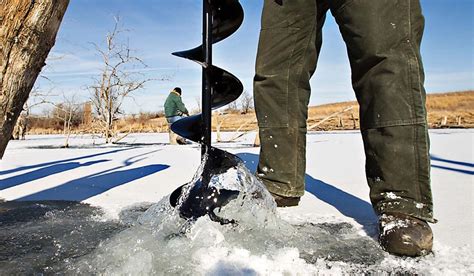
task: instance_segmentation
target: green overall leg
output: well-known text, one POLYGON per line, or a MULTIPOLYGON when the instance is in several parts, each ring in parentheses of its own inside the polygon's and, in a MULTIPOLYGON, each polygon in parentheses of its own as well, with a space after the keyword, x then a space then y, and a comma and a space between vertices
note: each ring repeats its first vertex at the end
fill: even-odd
POLYGON ((319 9, 315 0, 295 0, 278 2, 273 0, 265 0, 262 18, 262 23, 256 65, 256 74, 254 80, 254 98, 261 142, 260 160, 257 171, 258 176, 262 179, 270 192, 287 197, 298 197, 304 195, 304 180, 306 164, 305 156, 306 152, 306 123, 310 93, 310 86, 309 81, 315 70, 317 58, 321 44, 321 28, 323 24, 326 12, 319 9))
POLYGON ((346 1, 331 1, 331 11, 337 22, 347 47, 352 70, 352 82, 360 107, 360 119, 366 157, 366 174, 370 190, 370 197, 375 211, 379 214, 386 212, 396 212, 411 215, 433 223, 433 208, 430 181, 429 137, 428 136, 425 105, 426 95, 423 85, 424 75, 420 52, 420 45, 424 27, 424 20, 418 0, 368 0, 346 1))

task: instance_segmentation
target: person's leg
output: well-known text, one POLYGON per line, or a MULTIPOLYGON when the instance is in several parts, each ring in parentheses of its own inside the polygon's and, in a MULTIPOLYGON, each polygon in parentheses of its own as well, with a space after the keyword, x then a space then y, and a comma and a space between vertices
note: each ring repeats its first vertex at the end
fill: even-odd
POLYGON ((420 46, 424 25, 419 0, 367 0, 355 1, 341 0, 332 2, 331 11, 335 17, 347 46, 352 70, 352 81, 360 107, 361 130, 366 154, 366 174, 370 190, 370 196, 374 209, 381 216, 381 244, 391 253, 405 255, 420 255, 430 250, 432 242, 432 233, 425 221, 434 222, 432 197, 430 185, 430 171, 429 140, 427 128, 425 102, 426 94, 423 86, 424 76, 420 53, 420 46), (393 227, 399 222, 404 223, 404 228, 393 227))
POLYGON ((179 136, 171 130, 171 125, 182 117, 178 116, 175 116, 173 117, 169 117, 167 118, 168 126, 169 137, 169 141, 171 145, 177 145, 178 143, 178 139, 182 137, 179 136))
POLYGON ((318 52, 321 44, 321 29, 327 8, 318 7, 318 0, 299 0, 285 1, 265 0, 262 18, 262 23, 256 65, 256 74, 254 80, 254 98, 261 144, 260 158, 257 173, 271 193, 286 197, 301 197, 304 193, 305 158, 307 109, 310 95, 310 86, 309 81, 315 70, 318 52))
POLYGON ((347 46, 352 69, 352 81, 360 107, 361 130, 366 152, 366 174, 371 190, 370 196, 377 214, 391 211, 408 214, 429 221, 433 221, 433 208, 430 181, 429 141, 427 128, 425 102, 426 94, 423 86, 424 76, 420 53, 420 46, 424 25, 424 20, 418 0, 365 0, 363 1, 334 1, 331 9, 335 17, 347 46))
POLYGON ((176 134, 169 128, 169 141, 170 145, 176 145, 178 144, 177 139, 178 135, 176 134))

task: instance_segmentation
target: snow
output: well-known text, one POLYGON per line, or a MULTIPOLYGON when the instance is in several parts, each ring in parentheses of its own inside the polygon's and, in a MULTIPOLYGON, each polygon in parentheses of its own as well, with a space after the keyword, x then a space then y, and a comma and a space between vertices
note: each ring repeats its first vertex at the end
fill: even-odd
MULTIPOLYGON (((11 141, 0 165, 0 199, 8 200, 69 200, 80 201, 103 208, 106 213, 104 220, 116 220, 123 209, 145 203, 155 203, 171 193, 174 189, 191 180, 200 163, 200 149, 197 145, 173 146, 167 144, 168 134, 133 134, 124 139, 120 145, 104 145, 101 140, 87 135, 74 136, 70 141, 71 149, 61 149, 64 137, 59 135, 43 136, 28 136, 26 141, 11 141)), ((432 186, 435 208, 435 216, 440 222, 431 225, 434 232, 434 254, 421 258, 402 258, 386 255, 373 271, 402 271, 423 274, 474 274, 474 219, 473 215, 474 185, 473 130, 432 130, 430 134, 432 162, 432 186)), ((278 209, 277 213, 285 221, 292 224, 310 223, 348 223, 353 226, 358 236, 373 238, 376 234, 376 219, 370 204, 364 170, 365 160, 362 141, 359 133, 355 131, 338 132, 313 132, 308 135, 306 191, 298 207, 278 209)), ((195 247, 190 259, 199 269, 196 274, 255 274, 259 275, 314 274, 338 274, 346 272, 358 272, 357 265, 338 261, 331 262, 319 258, 309 262, 302 259, 303 250, 299 247, 286 247, 263 253, 229 241, 229 233, 204 223, 204 228, 197 228, 188 235, 192 241, 206 239, 211 241, 208 246, 195 247)), ((248 133, 233 143, 217 143, 213 145, 239 156, 251 171, 256 171, 259 149, 251 146, 256 133, 248 133)), ((153 271, 153 253, 140 247, 136 256, 125 259, 121 268, 121 273, 137 274, 153 271)), ((235 133, 223 133, 222 137, 234 137, 235 133)), ((340 240, 341 245, 347 241, 340 240)))

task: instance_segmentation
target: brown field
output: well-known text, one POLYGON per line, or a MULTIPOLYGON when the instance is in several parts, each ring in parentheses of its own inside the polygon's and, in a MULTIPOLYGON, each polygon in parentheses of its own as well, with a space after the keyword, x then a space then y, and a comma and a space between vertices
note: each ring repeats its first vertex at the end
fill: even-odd
MULTIPOLYGON (((474 128, 474 91, 464 91, 436 94, 429 94, 427 98, 428 122, 430 128, 474 128)), ((308 130, 350 130, 359 128, 359 118, 358 114, 359 110, 356 102, 343 102, 341 103, 328 104, 317 106, 313 106, 309 108, 308 130)), ((214 112, 213 117, 213 129, 223 131, 249 131, 257 129, 255 113, 253 111, 246 114, 242 114, 238 112, 214 112)), ((122 119, 117 122, 116 127, 116 132, 168 132, 168 127, 164 117, 153 118, 153 116, 135 116, 122 119)), ((33 134, 62 133, 59 129, 55 129, 40 127, 36 128, 32 126, 28 133, 33 134)), ((79 133, 90 132, 90 127, 81 126, 73 130, 74 133, 79 133)))
MULTIPOLYGON (((463 92, 456 92, 436 94, 429 94, 427 98, 428 124, 430 128, 474 128, 474 91, 465 91, 463 92)), ((347 130, 359 128, 359 109, 357 103, 355 102, 346 102, 313 106, 309 108, 308 128, 312 130, 347 130)), ((214 116, 213 128, 217 128, 218 122, 222 122, 220 131, 236 131, 239 127, 243 130, 252 130, 257 128, 254 112, 246 114, 229 114, 214 116)))

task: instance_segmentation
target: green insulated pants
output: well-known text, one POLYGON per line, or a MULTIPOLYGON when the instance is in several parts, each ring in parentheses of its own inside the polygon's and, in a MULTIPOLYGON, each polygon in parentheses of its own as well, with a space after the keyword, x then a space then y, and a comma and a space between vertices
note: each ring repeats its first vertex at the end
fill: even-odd
POLYGON ((261 139, 260 159, 257 173, 270 192, 284 196, 302 196, 304 191, 306 132, 310 86, 309 81, 314 72, 322 42, 322 28, 328 9, 335 18, 347 47, 352 71, 352 83, 360 108, 361 129, 366 155, 366 174, 370 190, 370 197, 375 210, 378 214, 389 211, 408 214, 429 221, 433 221, 432 202, 430 179, 429 139, 427 131, 423 69, 420 54, 420 46, 424 25, 419 0, 264 0, 264 6, 254 82, 254 98, 261 139))

